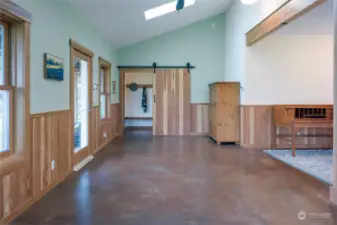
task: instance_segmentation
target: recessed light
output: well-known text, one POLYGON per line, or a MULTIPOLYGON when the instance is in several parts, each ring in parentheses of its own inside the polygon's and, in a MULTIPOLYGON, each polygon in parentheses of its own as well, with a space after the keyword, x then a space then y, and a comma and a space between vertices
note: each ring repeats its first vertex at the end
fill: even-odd
MULTIPOLYGON (((162 6, 155 7, 144 12, 144 13, 146 20, 148 20, 167 14, 176 11, 177 1, 177 0, 166 4, 160 5, 162 6)), ((195 0, 185 0, 185 6, 183 7, 187 7, 195 4, 195 0)))

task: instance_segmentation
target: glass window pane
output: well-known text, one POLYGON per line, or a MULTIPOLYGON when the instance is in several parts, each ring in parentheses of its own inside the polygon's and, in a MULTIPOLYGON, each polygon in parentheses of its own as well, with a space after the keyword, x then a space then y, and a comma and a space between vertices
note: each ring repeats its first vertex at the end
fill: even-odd
POLYGON ((75 61, 76 72, 75 73, 75 99, 74 114, 75 112, 74 119, 74 144, 75 152, 77 152, 84 148, 88 146, 88 130, 89 116, 88 118, 89 110, 88 79, 88 64, 86 61, 76 58, 75 61))
POLYGON ((106 97, 105 95, 101 95, 100 98, 100 118, 102 119, 106 118, 106 97))
POLYGON ((9 114, 9 92, 7 91, 0 91, 0 152, 6 151, 9 150, 9 138, 10 140, 9 133, 9 119, 10 121, 9 114))
POLYGON ((0 84, 3 85, 4 85, 4 28, 1 24, 0 26, 0 84))
POLYGON ((104 93, 105 80, 104 77, 104 69, 101 69, 100 72, 100 93, 104 93))

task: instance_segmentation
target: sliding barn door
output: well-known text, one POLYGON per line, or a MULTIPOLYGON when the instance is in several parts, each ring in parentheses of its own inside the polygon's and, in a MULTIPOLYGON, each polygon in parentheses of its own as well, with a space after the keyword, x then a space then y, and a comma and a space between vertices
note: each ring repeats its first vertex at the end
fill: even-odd
POLYGON ((156 69, 154 84, 154 96, 153 119, 153 135, 186 135, 190 134, 190 75, 186 69, 156 69))

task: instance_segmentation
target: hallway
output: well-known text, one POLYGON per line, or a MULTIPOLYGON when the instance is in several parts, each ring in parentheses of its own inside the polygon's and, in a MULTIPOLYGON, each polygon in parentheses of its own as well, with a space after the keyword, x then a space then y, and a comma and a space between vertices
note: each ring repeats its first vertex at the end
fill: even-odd
POLYGON ((18 225, 69 225, 73 224, 84 225, 191 225, 263 225, 332 224, 331 219, 320 219, 308 218, 301 222, 297 215, 302 210, 308 213, 330 213, 328 197, 329 193, 327 185, 289 167, 256 150, 244 149, 234 146, 217 146, 205 137, 153 137, 148 133, 143 133, 135 131, 115 140, 96 155, 94 160, 78 173, 74 173, 62 183, 20 216, 11 224, 18 225))

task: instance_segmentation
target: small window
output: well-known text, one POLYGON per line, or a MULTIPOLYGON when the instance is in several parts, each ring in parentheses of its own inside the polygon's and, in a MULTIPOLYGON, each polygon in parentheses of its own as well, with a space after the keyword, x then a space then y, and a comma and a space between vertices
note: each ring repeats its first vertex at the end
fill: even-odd
POLYGON ((11 129, 13 125, 11 119, 12 119, 10 115, 13 115, 12 109, 13 111, 12 90, 8 68, 8 48, 9 50, 8 41, 8 25, 5 23, 0 21, 0 156, 7 154, 11 152, 11 129))
POLYGON ((108 102, 107 104, 108 99, 107 76, 106 69, 102 68, 100 70, 100 119, 106 119, 107 117, 107 110, 108 102))

